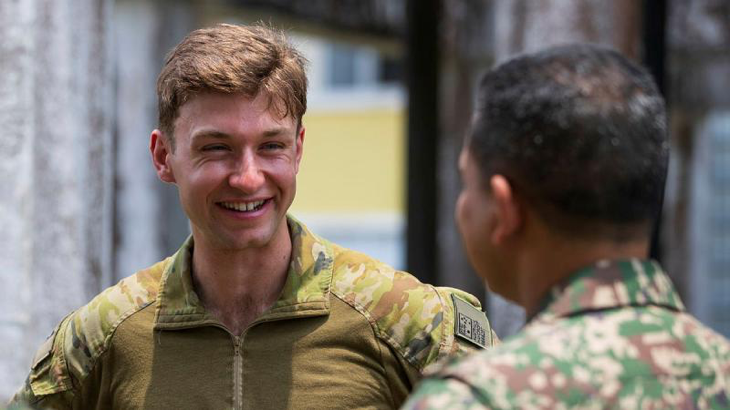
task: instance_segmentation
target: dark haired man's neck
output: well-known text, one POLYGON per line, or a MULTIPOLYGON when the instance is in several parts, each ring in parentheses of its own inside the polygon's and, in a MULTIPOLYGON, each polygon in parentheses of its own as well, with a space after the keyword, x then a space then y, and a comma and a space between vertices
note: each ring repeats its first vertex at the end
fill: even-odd
POLYGON ((518 303, 524 308, 528 317, 534 316, 539 308, 541 302, 553 286, 559 283, 580 269, 604 259, 609 260, 637 258, 644 259, 648 257, 649 241, 647 237, 621 242, 617 242, 610 240, 599 241, 586 239, 569 240, 553 237, 545 239, 544 244, 525 252, 520 259, 518 282, 518 303))

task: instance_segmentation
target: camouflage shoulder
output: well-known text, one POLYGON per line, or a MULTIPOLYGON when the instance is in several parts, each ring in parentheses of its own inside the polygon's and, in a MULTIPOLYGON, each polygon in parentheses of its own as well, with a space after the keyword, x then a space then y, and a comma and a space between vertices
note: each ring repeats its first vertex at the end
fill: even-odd
POLYGON ((450 403, 452 392, 444 387, 455 380, 469 388, 471 394, 500 408, 518 408, 533 407, 539 402, 546 409, 559 405, 580 406, 590 403, 599 406, 609 403, 618 408, 650 407, 663 408, 676 408, 687 402, 700 403, 699 407, 726 407, 730 396, 726 375, 730 373, 730 342, 685 313, 677 314, 662 308, 655 308, 655 312, 629 309, 598 317, 578 316, 560 322, 535 320, 499 347, 452 360, 429 377, 431 388, 422 401, 429 403, 450 403), (632 336, 619 333, 631 328, 632 336), (643 387, 638 389, 633 381, 641 381, 643 387), (693 379, 689 375, 703 375, 693 379))
POLYGON ((397 270, 364 254, 333 245, 335 252, 333 271, 332 291, 334 295, 350 305, 369 320, 377 336, 388 344, 409 363, 420 371, 450 354, 466 350, 465 346, 455 339, 455 309, 452 295, 458 295, 464 303, 470 305, 473 310, 479 311, 480 306, 477 299, 463 292, 447 288, 438 288, 422 283, 411 274, 397 270))
POLYGON ((162 275, 173 259, 167 259, 122 280, 117 284, 107 289, 97 296, 88 304, 77 311, 69 325, 68 334, 65 341, 64 349, 69 357, 68 364, 70 371, 79 378, 85 377, 91 370, 97 358, 105 351, 114 332, 121 322, 150 304, 156 300, 162 275))
POLYGON ((35 354, 30 373, 23 388, 18 392, 12 401, 13 405, 41 403, 43 408, 67 407, 51 404, 55 400, 65 400, 72 389, 80 383, 90 372, 101 354, 107 349, 112 336, 118 325, 127 318, 155 301, 162 274, 173 258, 167 259, 127 277, 98 295, 89 303, 67 316, 59 325, 35 354))
POLYGON ((419 384, 415 391, 411 394, 406 402, 401 408, 401 410, 438 410, 443 409, 466 410, 487 409, 494 408, 483 396, 477 395, 471 386, 461 380, 454 378, 428 378, 419 384))

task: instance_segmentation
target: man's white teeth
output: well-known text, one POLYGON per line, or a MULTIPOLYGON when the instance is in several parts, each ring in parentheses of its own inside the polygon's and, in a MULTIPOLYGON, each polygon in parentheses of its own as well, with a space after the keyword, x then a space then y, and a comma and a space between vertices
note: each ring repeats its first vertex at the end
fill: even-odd
POLYGON ((262 206, 265 201, 261 200, 262 201, 246 202, 221 202, 221 205, 226 208, 239 211, 251 211, 256 210, 262 206))

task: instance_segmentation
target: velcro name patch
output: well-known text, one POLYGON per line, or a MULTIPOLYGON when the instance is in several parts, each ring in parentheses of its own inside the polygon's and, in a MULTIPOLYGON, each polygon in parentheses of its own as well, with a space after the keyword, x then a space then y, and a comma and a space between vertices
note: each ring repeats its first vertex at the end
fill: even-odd
POLYGON ((50 355, 52 350, 55 337, 57 331, 57 327, 47 338, 45 341, 36 352, 34 356, 31 368, 34 370, 38 367, 41 362, 50 355))
POLYGON ((452 293, 452 298, 455 309, 455 327, 454 331, 455 335, 472 343, 484 349, 491 344, 491 328, 484 312, 479 310, 469 303, 452 293))

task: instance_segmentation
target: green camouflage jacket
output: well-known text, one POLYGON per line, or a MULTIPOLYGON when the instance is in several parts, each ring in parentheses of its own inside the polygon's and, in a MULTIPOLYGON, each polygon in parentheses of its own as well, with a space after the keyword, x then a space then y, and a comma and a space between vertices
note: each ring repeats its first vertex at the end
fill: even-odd
POLYGON ((623 261, 602 261, 575 274, 563 284, 553 288, 541 310, 522 331, 498 347, 455 360, 425 379, 403 408, 410 409, 450 409, 515 408, 546 409, 575 407, 588 408, 662 409, 667 408, 730 408, 730 342, 707 328, 686 312, 670 281, 657 264, 647 261, 627 260, 623 261))
POLYGON ((287 280, 279 300, 240 335, 233 335, 204 309, 193 288, 190 271, 193 242, 190 238, 175 255, 129 277, 100 294, 88 304, 65 318, 36 355, 26 384, 13 400, 41 408, 107 409, 296 408, 393 408, 400 405, 425 368, 448 355, 464 351, 470 343, 455 337, 461 332, 466 340, 473 336, 455 326, 455 316, 481 320, 487 346, 493 343, 492 333, 474 297, 456 290, 425 285, 407 273, 397 271, 365 255, 339 247, 310 233, 300 222, 288 218, 293 250, 287 280))

